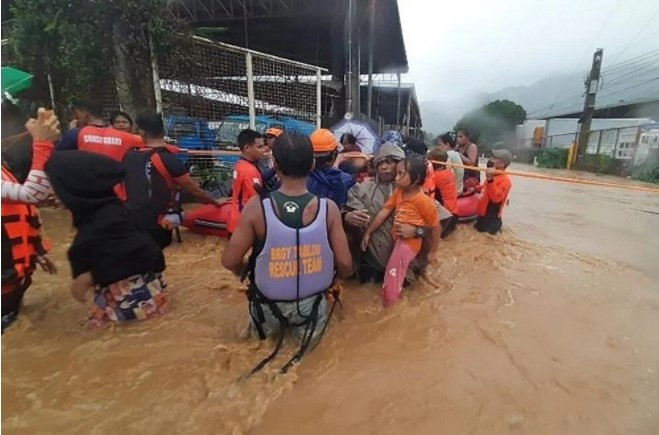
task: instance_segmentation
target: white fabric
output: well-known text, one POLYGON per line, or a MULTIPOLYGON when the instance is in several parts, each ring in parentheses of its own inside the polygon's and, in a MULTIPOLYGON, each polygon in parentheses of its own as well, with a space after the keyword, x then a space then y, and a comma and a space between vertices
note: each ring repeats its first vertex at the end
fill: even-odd
MULTIPOLYGON (((450 168, 453 172, 456 183, 456 188, 457 192, 462 192, 464 189, 463 183, 464 179, 464 170, 465 169, 461 168, 452 167, 450 168)), ((458 152, 450 149, 447 153, 449 158, 449 163, 451 163, 459 165, 463 165, 462 160, 458 152)))
POLYGON ((44 171, 42 170, 33 169, 29 173, 24 184, 2 179, 1 184, 1 196, 3 200, 7 200, 24 203, 35 204, 45 200, 53 193, 51 185, 44 171))

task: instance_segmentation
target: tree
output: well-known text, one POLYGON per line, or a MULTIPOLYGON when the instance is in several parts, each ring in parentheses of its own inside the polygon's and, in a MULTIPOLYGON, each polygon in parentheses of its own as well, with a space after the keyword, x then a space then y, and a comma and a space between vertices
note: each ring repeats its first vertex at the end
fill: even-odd
POLYGON ((466 128, 470 131, 472 140, 481 144, 491 145, 500 141, 505 141, 511 137, 514 133, 516 126, 523 123, 526 118, 526 112, 523 107, 509 100, 497 100, 465 114, 456 124, 453 129, 466 128))
POLYGON ((155 107, 151 63, 151 55, 165 59, 174 48, 177 37, 186 32, 186 25, 169 11, 169 0, 117 0, 102 2, 94 2, 87 0, 16 0, 12 12, 15 18, 10 40, 17 66, 35 74, 35 87, 41 88, 47 94, 49 75, 57 103, 67 104, 73 99, 93 96, 100 89, 112 89, 116 92, 121 106, 132 114, 155 107))

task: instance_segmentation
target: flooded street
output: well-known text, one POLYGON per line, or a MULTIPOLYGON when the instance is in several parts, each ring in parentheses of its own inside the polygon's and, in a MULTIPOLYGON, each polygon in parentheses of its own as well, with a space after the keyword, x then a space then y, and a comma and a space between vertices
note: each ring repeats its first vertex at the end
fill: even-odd
MULTIPOLYGON (((64 433, 121 434, 191 433, 312 434, 439 434, 531 433, 536 434, 655 434, 659 425, 659 231, 659 195, 512 177, 513 189, 504 217, 504 233, 498 236, 483 235, 464 225, 441 244, 442 260, 392 308, 382 309, 378 287, 347 283, 343 303, 319 347, 286 375, 276 372, 298 348, 290 338, 273 364, 244 382, 236 381, 271 351, 275 343, 247 339, 246 302, 242 285, 219 265, 223 241, 183 232, 184 242, 167 249, 170 313, 150 322, 88 331, 79 325, 87 310, 70 296, 66 251, 73 235, 66 212, 46 210, 42 214, 61 274, 52 277, 38 272, 19 321, 2 336, 2 422, 4 434, 64 433)), ((575 176, 573 172, 551 171, 558 176, 575 176)), ((511 169, 532 170, 515 164, 511 169)))

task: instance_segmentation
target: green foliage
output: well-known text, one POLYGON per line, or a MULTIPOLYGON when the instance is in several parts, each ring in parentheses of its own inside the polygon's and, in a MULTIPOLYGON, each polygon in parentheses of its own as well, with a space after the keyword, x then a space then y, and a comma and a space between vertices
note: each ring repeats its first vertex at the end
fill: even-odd
POLYGON ((641 164, 633 168, 632 173, 632 178, 637 180, 659 184, 659 156, 655 156, 654 158, 651 157, 649 158, 641 164))
POLYGON ((47 92, 47 74, 51 74, 57 100, 64 104, 75 98, 88 96, 99 81, 111 80, 112 75, 116 27, 121 25, 120 41, 135 62, 149 62, 150 41, 157 56, 166 57, 171 52, 174 38, 186 29, 182 21, 176 18, 169 9, 170 0, 118 0, 101 2, 85 0, 16 0, 13 5, 14 25, 10 37, 12 54, 18 67, 35 74, 36 85, 47 92))
POLYGON ((602 174, 607 174, 611 172, 612 167, 613 163, 613 159, 611 156, 607 155, 600 155, 597 161, 597 163, 596 172, 602 174))
POLYGON ((558 148, 548 148, 550 149, 543 150, 537 155, 538 166, 544 168, 557 169, 566 168, 567 163, 568 149, 558 148))
POLYGON ((459 121, 453 129, 466 128, 470 131, 472 141, 482 144, 491 144, 500 141, 505 140, 507 135, 513 134, 516 126, 523 123, 526 118, 526 112, 523 107, 509 100, 497 100, 465 114, 459 121))

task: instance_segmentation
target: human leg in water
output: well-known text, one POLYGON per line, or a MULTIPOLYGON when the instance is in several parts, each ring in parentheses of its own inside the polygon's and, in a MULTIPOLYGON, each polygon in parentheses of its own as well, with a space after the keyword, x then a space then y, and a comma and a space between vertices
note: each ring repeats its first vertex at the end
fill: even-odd
POLYGON ((479 217, 475 225, 476 230, 480 232, 486 232, 492 235, 497 234, 501 230, 502 224, 502 220, 497 217, 484 216, 486 217, 479 217))
POLYGON ((398 238, 395 243, 394 247, 388 261, 385 271, 383 289, 383 302, 384 306, 389 306, 393 304, 399 299, 403 286, 408 267, 418 254, 403 240, 398 238))
POLYGON ((442 220, 440 222, 442 230, 441 237, 443 239, 453 232, 455 229, 458 221, 458 217, 454 215, 450 217, 442 220))

